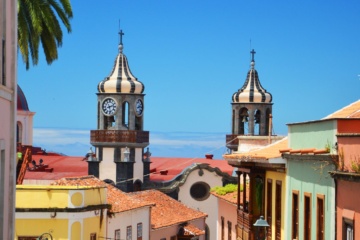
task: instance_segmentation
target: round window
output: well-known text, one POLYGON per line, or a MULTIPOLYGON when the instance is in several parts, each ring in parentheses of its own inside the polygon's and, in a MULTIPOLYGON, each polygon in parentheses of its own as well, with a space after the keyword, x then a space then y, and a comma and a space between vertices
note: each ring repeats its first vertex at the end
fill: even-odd
POLYGON ((207 199, 209 197, 210 193, 209 194, 210 187, 207 183, 203 182, 198 182, 194 184, 193 184, 190 189, 190 194, 192 198, 198 201, 202 201, 207 199))

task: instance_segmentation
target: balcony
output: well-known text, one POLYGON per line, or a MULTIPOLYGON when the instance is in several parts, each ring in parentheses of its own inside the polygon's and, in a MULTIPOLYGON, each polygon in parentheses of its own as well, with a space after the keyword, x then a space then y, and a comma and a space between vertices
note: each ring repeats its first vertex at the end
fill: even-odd
POLYGON ((90 135, 90 140, 92 145, 97 146, 127 146, 131 147, 132 145, 135 146, 146 147, 149 143, 149 131, 125 130, 91 130, 90 135))
POLYGON ((257 215, 255 216, 247 212, 245 212, 241 209, 238 209, 237 220, 237 233, 238 239, 245 240, 254 240, 255 238, 253 225, 255 221, 253 221, 259 217, 257 215))

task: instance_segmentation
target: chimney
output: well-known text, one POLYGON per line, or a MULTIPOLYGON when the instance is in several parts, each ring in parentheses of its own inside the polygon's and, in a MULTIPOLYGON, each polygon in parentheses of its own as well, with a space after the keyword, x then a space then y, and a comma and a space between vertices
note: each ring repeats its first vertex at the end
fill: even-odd
POLYGON ((213 159, 213 154, 205 154, 206 159, 213 159))

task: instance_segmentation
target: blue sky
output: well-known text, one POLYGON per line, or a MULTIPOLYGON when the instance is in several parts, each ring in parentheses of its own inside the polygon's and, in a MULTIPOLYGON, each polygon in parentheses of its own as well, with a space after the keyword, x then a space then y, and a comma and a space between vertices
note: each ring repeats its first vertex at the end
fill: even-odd
POLYGON ((145 85, 145 129, 151 132, 151 152, 157 156, 197 156, 216 149, 220 157, 224 152, 225 134, 231 133, 231 96, 243 85, 250 63, 250 49, 255 48, 256 67, 262 86, 273 95, 274 134, 287 135, 287 123, 299 122, 319 119, 359 99, 360 79, 360 2, 356 0, 340 1, 292 1, 184 0, 180 1, 160 0, 109 0, 101 1, 89 0, 85 1, 72 1, 74 15, 71 34, 64 33, 63 45, 59 50, 59 59, 48 67, 42 57, 39 64, 27 71, 19 55, 18 81, 27 97, 30 110, 36 112, 34 119, 34 145, 46 146, 67 154, 80 155, 90 147, 88 132, 96 127, 96 87, 110 72, 117 54, 119 19, 124 33, 124 51, 133 74, 145 85), (46 140, 50 136, 56 136, 52 141, 46 140), (50 131, 59 135, 51 135, 44 130, 50 131))

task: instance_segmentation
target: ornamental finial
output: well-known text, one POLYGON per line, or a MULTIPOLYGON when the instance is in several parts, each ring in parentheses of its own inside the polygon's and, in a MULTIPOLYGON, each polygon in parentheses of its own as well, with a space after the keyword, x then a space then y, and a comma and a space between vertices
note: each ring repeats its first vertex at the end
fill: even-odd
POLYGON ((250 52, 252 56, 252 60, 250 61, 255 62, 254 60, 254 56, 256 53, 253 48, 251 52, 250 52))

